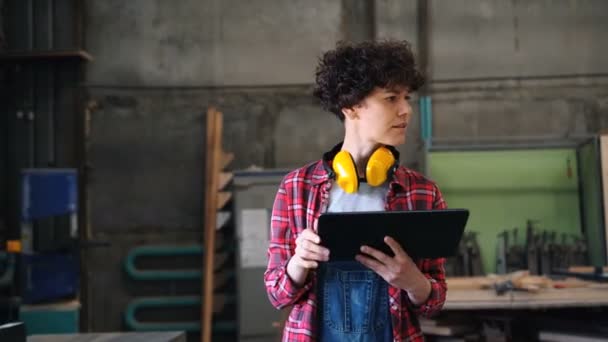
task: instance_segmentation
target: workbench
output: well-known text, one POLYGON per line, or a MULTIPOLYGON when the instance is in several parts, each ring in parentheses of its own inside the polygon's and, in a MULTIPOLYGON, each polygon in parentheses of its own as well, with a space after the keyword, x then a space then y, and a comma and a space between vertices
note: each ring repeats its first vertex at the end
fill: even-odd
POLYGON ((537 336, 540 331, 546 334, 560 334, 567 333, 578 338, 580 334, 571 334, 582 329, 589 336, 599 336, 605 340, 606 331, 599 331, 598 326, 606 326, 607 320, 595 315, 599 312, 605 312, 608 308, 608 283, 569 278, 529 275, 528 271, 518 271, 505 275, 493 275, 474 277, 450 277, 446 279, 448 290, 442 314, 430 319, 419 318, 422 330, 425 335, 438 336, 461 337, 468 334, 472 336, 492 336, 507 340, 517 341, 530 340, 530 336, 537 336))
POLYGON ((608 306, 608 288, 604 287, 592 288, 594 287, 580 288, 556 289, 544 289, 538 292, 510 291, 502 295, 497 295, 495 291, 491 289, 458 289, 450 290, 448 286, 447 298, 444 306, 444 310, 474 310, 497 309, 537 309, 554 308, 577 307, 589 307, 608 306))
POLYGON ((94 333, 72 334, 46 335, 33 335, 27 337, 27 342, 186 342, 186 334, 183 332, 131 332, 127 333, 94 333))
POLYGON ((566 278, 559 280, 554 280, 548 277, 529 275, 527 271, 520 271, 505 275, 495 275, 476 277, 450 277, 446 279, 448 290, 444 310, 529 309, 564 308, 608 306, 608 284, 571 278, 566 278), (497 290, 507 281, 511 286, 503 293, 499 294, 497 290))

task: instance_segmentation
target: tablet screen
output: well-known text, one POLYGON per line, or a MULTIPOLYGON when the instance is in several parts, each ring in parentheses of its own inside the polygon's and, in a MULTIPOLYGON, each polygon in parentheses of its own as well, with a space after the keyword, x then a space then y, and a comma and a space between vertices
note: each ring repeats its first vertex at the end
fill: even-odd
POLYGON ((383 242, 384 236, 391 236, 398 242, 411 258, 432 258, 449 257, 455 255, 469 216, 469 211, 465 209, 446 209, 444 210, 405 211, 375 212, 354 212, 326 213, 321 215, 318 224, 318 233, 321 239, 321 244, 330 250, 330 261, 352 260, 359 253, 361 245, 367 245, 380 250, 389 255, 393 255, 392 250, 383 242))

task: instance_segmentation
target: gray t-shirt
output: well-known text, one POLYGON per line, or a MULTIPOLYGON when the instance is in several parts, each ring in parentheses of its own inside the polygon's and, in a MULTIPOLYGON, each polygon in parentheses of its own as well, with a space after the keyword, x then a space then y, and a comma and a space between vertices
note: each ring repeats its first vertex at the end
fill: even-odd
POLYGON ((351 194, 346 193, 335 181, 330 191, 328 212, 350 212, 373 211, 385 211, 385 202, 388 189, 388 182, 386 182, 382 185, 374 188, 365 182, 361 182, 359 188, 358 192, 351 194))

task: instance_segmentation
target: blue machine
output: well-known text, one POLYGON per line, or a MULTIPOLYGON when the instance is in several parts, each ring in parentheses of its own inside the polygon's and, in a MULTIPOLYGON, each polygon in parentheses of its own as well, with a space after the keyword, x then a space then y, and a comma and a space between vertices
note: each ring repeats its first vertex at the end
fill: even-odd
POLYGON ((21 258, 22 262, 21 278, 22 290, 21 296, 23 303, 34 303, 47 302, 72 296, 77 294, 79 274, 79 262, 76 254, 72 252, 54 253, 35 253, 33 241, 33 223, 37 220, 45 218, 67 215, 71 218, 70 223, 70 237, 77 238, 77 228, 76 217, 78 205, 77 186, 77 171, 73 169, 23 169, 21 178, 22 202, 21 209, 23 254, 21 258))
POLYGON ((30 222, 37 219, 68 214, 73 216, 77 210, 77 171, 74 169, 24 169, 22 172, 22 218, 23 222, 30 222))
POLYGON ((21 297, 22 303, 27 304, 45 303, 51 301, 74 297, 77 293, 79 286, 79 263, 78 259, 75 255, 67 253, 22 254, 22 282, 21 297))
MULTIPOLYGON (((77 173, 75 169, 22 169, 21 186, 21 239, 23 247, 23 252, 30 253, 35 251, 33 224, 36 220, 67 215, 70 219, 69 232, 65 232, 62 236, 73 239, 77 238, 77 211, 78 207, 77 203, 78 199, 77 192, 77 173)), ((49 240, 44 240, 45 243, 53 243, 49 240)), ((36 241, 40 242, 40 238, 36 241)))

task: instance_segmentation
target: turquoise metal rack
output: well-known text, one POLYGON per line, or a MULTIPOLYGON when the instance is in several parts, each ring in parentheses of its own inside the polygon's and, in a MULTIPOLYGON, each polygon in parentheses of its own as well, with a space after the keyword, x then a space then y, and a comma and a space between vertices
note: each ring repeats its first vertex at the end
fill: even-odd
MULTIPOLYGON (((183 246, 155 245, 157 246, 142 246, 132 249, 127 256, 124 263, 125 272, 131 279, 141 281, 201 280, 202 272, 197 269, 169 270, 141 270, 136 267, 136 259, 142 257, 168 257, 191 256, 202 256, 203 248, 197 245, 183 246)), ((130 329, 136 331, 178 331, 197 332, 201 330, 200 320, 185 322, 141 322, 136 317, 138 310, 183 307, 201 307, 201 296, 159 296, 157 297, 141 297, 131 300, 127 306, 124 315, 125 324, 130 329)), ((216 321, 213 325, 214 332, 224 333, 233 332, 237 329, 236 321, 216 321)), ((224 304, 234 304, 235 296, 224 296, 224 304)), ((234 272, 228 272, 228 277, 234 277, 234 272)))

